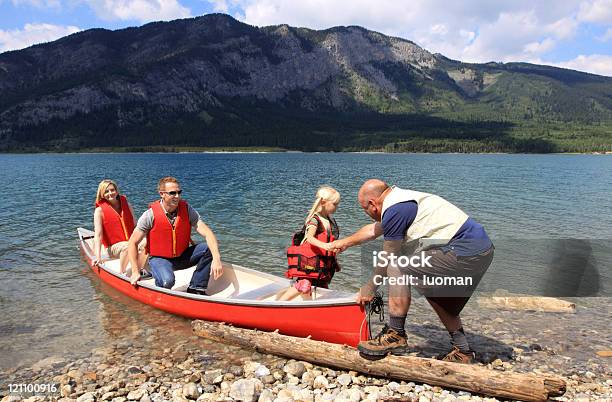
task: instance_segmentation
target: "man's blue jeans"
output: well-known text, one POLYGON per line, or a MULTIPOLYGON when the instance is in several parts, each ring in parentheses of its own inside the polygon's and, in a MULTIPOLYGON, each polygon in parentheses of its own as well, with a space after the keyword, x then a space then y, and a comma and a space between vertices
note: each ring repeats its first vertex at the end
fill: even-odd
POLYGON ((174 271, 188 268, 194 265, 196 265, 189 287, 193 289, 202 290, 206 290, 211 272, 212 255, 206 243, 198 243, 200 244, 190 246, 179 256, 171 259, 167 258, 150 256, 149 263, 156 286, 171 289, 175 283, 175 278, 174 271))

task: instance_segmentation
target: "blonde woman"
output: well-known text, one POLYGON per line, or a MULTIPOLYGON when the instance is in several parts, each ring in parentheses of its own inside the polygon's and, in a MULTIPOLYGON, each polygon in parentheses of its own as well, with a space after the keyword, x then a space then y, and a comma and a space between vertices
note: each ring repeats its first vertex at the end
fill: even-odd
MULTIPOLYGON (((114 259, 119 258, 120 262, 120 272, 125 273, 128 260, 127 257, 127 251, 128 241, 135 227, 133 210, 126 197, 120 194, 119 188, 114 180, 106 179, 100 182, 96 195, 94 217, 94 250, 95 258, 92 265, 97 265, 102 261, 101 252, 102 245, 107 252, 109 259, 114 259)), ((139 268, 145 265, 147 257, 146 253, 141 252, 139 256, 139 268)), ((144 250, 143 246, 140 250, 144 250)))
POLYGON ((318 189, 315 200, 305 220, 305 224, 301 231, 295 234, 292 243, 287 252, 289 268, 285 275, 289 278, 296 280, 295 284, 277 295, 278 300, 290 300, 301 294, 305 299, 310 299, 312 286, 327 288, 335 273, 340 269, 330 243, 339 238, 339 228, 332 214, 336 212, 340 199, 340 193, 330 186, 323 186, 318 189))

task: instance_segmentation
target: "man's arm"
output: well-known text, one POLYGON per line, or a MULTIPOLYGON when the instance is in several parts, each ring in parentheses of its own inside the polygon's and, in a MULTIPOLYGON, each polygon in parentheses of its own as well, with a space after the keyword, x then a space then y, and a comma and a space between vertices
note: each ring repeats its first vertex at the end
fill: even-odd
POLYGON ((199 234, 205 238, 208 247, 211 252, 213 259, 211 266, 211 271, 214 279, 218 279, 223 273, 223 268, 220 254, 216 237, 212 231, 203 221, 199 220, 197 224, 196 230, 199 234))
POLYGON ((349 236, 345 238, 329 243, 332 250, 338 251, 343 251, 347 248, 367 242, 373 240, 377 238, 383 234, 383 230, 382 226, 380 222, 376 222, 364 226, 356 232, 349 236))
POLYGON ((131 268, 131 276, 130 281, 132 285, 136 285, 136 284, 140 278, 140 271, 138 265, 138 244, 143 240, 146 235, 141 229, 135 228, 128 242, 128 257, 131 268))

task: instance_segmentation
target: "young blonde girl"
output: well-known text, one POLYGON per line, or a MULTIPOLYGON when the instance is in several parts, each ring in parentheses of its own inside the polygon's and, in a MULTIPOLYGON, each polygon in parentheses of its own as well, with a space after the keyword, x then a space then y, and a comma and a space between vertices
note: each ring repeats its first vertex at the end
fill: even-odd
POLYGON ((330 243, 339 236, 339 230, 335 220, 331 215, 336 212, 340 199, 340 193, 330 186, 323 186, 318 189, 315 200, 305 220, 305 233, 301 245, 308 244, 307 250, 320 257, 324 262, 324 269, 317 271, 309 272, 302 269, 290 266, 285 276, 296 280, 295 284, 277 295, 277 300, 286 301, 294 298, 301 294, 306 299, 311 299, 311 286, 323 287, 327 288, 335 272, 340 269, 330 243))

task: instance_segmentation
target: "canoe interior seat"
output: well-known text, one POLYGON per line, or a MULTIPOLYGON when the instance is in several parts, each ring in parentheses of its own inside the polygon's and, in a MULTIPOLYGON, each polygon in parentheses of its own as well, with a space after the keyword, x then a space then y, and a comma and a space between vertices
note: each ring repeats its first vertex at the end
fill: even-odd
POLYGON ((264 299, 273 295, 286 287, 282 284, 276 283, 270 283, 264 286, 236 295, 235 297, 236 299, 259 300, 264 299))
POLYGON ((341 292, 336 290, 329 290, 325 289, 324 292, 318 289, 315 291, 316 295, 315 299, 318 300, 330 299, 342 297, 346 297, 346 293, 341 292))

